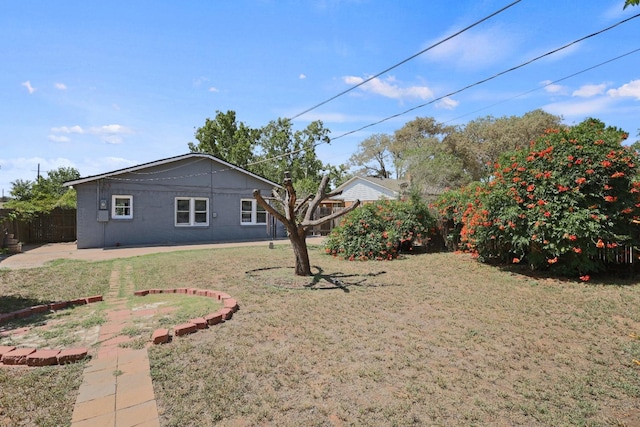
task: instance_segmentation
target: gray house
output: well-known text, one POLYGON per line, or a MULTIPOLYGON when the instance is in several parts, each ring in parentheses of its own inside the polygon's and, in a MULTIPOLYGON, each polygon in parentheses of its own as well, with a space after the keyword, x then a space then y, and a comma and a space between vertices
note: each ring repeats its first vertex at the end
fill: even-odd
POLYGON ((277 223, 257 204, 252 195, 253 189, 258 189, 267 194, 279 185, 208 154, 191 153, 75 180, 64 184, 77 190, 77 248, 88 248, 141 245, 181 244, 232 241, 258 240, 284 236, 283 226, 277 223))

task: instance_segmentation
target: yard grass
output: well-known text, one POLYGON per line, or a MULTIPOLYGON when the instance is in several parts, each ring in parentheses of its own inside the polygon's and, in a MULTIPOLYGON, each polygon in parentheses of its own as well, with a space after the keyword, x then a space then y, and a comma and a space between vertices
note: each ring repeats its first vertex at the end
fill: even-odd
MULTIPOLYGON (((293 253, 287 245, 270 249, 265 246, 163 253, 117 261, 130 266, 135 289, 193 287, 225 291, 238 300, 241 308, 228 323, 149 349, 153 382, 163 426, 244 425, 298 426, 303 425, 640 425, 640 366, 633 361, 640 359, 640 286, 634 281, 613 278, 589 284, 533 277, 477 263, 466 255, 448 253, 415 255, 391 262, 344 262, 325 255, 320 248, 310 248, 311 262, 317 275, 311 278, 293 277, 293 253)), ((39 269, 0 273, 0 308, 5 294, 15 300, 58 300, 58 289, 51 296, 37 285, 45 282, 62 286, 67 282, 97 290, 108 281, 112 264, 67 262, 39 269)), ((36 368, 0 374, 0 390, 10 386, 27 395, 30 380, 18 381, 24 376, 68 376, 68 371, 36 368)), ((53 395, 69 395, 72 409, 80 379, 51 386, 53 395)), ((0 391, 0 407, 18 405, 14 412, 26 416, 32 402, 13 400, 0 391)), ((62 410, 40 399, 37 404, 52 411, 62 410)), ((0 408, 0 424, 9 414, 0 408)), ((24 423, 41 425, 33 418, 24 423)))

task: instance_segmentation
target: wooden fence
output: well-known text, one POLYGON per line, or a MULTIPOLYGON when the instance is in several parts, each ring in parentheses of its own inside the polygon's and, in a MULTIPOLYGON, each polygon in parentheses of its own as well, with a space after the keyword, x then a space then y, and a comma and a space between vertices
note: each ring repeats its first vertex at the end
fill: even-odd
POLYGON ((48 214, 43 214, 27 221, 22 221, 9 219, 9 214, 12 210, 0 209, 0 232, 3 234, 14 234, 15 238, 24 244, 66 242, 71 242, 76 240, 76 209, 63 209, 57 208, 48 214))

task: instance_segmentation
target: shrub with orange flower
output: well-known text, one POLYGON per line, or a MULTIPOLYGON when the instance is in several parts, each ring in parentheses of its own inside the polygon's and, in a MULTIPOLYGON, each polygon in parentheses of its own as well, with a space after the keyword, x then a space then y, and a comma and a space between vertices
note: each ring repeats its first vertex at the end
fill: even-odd
POLYGON ((607 242, 634 244, 635 226, 630 222, 634 218, 640 218, 640 184, 630 178, 638 176, 639 159, 635 151, 622 145, 623 132, 594 119, 589 119, 577 125, 545 133, 524 150, 506 153, 495 163, 499 165, 511 165, 496 170, 490 183, 474 184, 463 191, 467 205, 457 205, 458 218, 448 217, 459 224, 461 242, 465 249, 477 251, 480 261, 500 260, 506 262, 517 260, 539 270, 547 269, 558 274, 583 277, 606 268, 603 260, 597 255, 607 242))

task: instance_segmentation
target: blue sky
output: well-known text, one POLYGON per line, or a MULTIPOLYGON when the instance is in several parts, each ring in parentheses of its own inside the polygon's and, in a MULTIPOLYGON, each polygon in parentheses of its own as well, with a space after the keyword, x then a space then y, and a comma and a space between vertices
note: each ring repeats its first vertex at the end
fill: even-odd
MULTIPOLYGON (((86 176, 185 153, 197 127, 218 111, 235 110, 238 120, 256 128, 280 117, 291 117, 422 50, 436 42, 510 4, 513 0, 415 0, 221 1, 189 0, 85 1, 3 0, 0 6, 0 189, 7 197, 14 179, 35 179, 38 165, 43 173, 61 166, 73 166, 86 176)), ((294 120, 295 129, 305 128, 310 121, 320 119, 335 137, 441 97, 639 13, 640 7, 623 8, 623 0, 576 1, 524 0, 488 21, 362 86, 294 120)), ((640 48, 640 17, 513 72, 378 125, 317 147, 320 160, 336 165, 347 161, 359 142, 374 133, 392 133, 416 117, 432 117, 449 124, 462 124, 479 117, 520 115, 537 108, 562 116, 568 125, 593 116, 629 132, 633 143, 640 128, 640 51, 553 85, 544 85, 640 48)))

